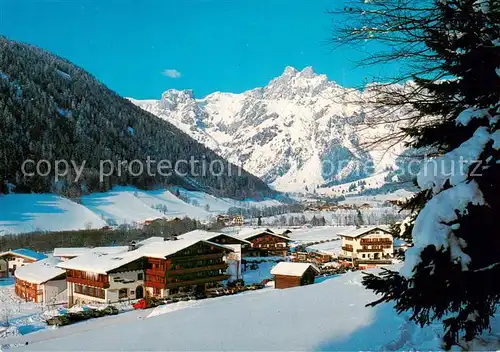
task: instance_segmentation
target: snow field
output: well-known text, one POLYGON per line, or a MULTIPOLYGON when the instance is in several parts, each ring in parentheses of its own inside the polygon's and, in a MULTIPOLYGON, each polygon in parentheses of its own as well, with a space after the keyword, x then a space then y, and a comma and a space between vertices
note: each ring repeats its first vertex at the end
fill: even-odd
POLYGON ((178 309, 159 308, 146 319, 129 319, 129 313, 121 314, 112 325, 104 326, 87 324, 79 330, 77 325, 65 335, 52 336, 53 331, 45 331, 32 335, 36 340, 21 348, 27 351, 80 350, 97 351, 108 350, 151 351, 165 349, 167 345, 169 350, 195 350, 199 351, 216 350, 224 351, 235 350, 350 350, 406 350, 439 349, 439 326, 430 326, 422 329, 409 322, 406 315, 398 316, 388 303, 372 308, 364 306, 376 298, 374 294, 361 286, 361 272, 351 272, 313 285, 283 290, 268 289, 244 294, 204 300, 191 304, 187 302, 178 309))
POLYGON ((221 199, 205 193, 180 189, 181 194, 187 198, 188 202, 183 201, 170 191, 165 189, 149 191, 140 190, 133 187, 116 187, 109 191, 82 196, 78 202, 52 194, 18 194, 0 195, 0 235, 18 233, 24 233, 38 231, 54 231, 77 230, 88 228, 101 228, 107 225, 113 225, 132 224, 160 218, 188 217, 202 221, 209 221, 217 214, 226 212, 232 206, 248 207, 253 206, 269 206, 282 204, 275 200, 253 201, 238 201, 230 199, 221 199), (204 208, 208 205, 209 211, 204 208))

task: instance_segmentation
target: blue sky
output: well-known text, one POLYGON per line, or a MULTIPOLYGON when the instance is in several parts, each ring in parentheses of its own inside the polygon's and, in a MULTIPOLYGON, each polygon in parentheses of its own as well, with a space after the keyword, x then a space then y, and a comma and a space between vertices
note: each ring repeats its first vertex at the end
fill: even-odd
MULTIPOLYGON (((31 43, 64 57, 84 68, 121 95, 137 98, 158 98, 167 88, 193 89, 198 98, 216 91, 239 92, 261 86, 280 74, 288 64, 299 69, 312 65, 316 72, 327 74, 329 78, 344 86, 356 87, 372 80, 374 76, 385 76, 393 74, 396 67, 356 68, 355 62, 370 48, 344 49, 333 50, 326 42, 330 39, 332 17, 325 12, 329 9, 343 8, 344 0, 78 0, 0 0, 0 33, 11 39, 31 43)), ((343 17, 334 21, 344 21, 343 17)))

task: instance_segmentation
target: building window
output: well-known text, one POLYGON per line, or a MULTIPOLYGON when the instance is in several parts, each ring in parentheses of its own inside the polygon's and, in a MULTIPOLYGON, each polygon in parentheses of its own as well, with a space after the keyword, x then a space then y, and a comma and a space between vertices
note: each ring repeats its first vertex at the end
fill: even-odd
POLYGON ((105 292, 104 290, 100 288, 90 287, 91 286, 81 285, 75 284, 75 293, 103 299, 105 298, 105 292))
POLYGON ((144 279, 143 274, 144 273, 138 273, 137 277, 137 281, 138 280, 142 281, 144 279))
POLYGON ((362 258, 365 258, 365 254, 362 254, 362 258))
POLYGON ((123 288, 119 290, 119 299, 127 298, 128 296, 128 290, 127 288, 123 288))

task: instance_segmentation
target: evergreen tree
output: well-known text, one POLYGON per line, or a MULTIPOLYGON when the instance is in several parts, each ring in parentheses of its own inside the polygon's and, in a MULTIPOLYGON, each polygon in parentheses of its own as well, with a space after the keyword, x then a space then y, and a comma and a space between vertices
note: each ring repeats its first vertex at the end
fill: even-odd
POLYGON ((392 86, 380 86, 378 92, 385 99, 384 103, 396 108, 411 105, 416 112, 408 117, 410 123, 396 136, 413 138, 410 146, 430 151, 436 158, 425 163, 416 179, 420 192, 405 206, 413 214, 402 229, 405 237, 411 232, 414 246, 407 251, 403 268, 398 272, 386 270, 379 276, 371 274, 364 277, 364 285, 383 296, 370 305, 393 301, 398 312, 412 311, 411 318, 423 326, 434 320, 442 320, 445 329, 444 347, 449 348, 464 338, 467 343, 490 326, 490 317, 495 313, 500 295, 500 236, 496 217, 500 210, 500 76, 500 3, 496 0, 443 0, 424 2, 401 0, 379 0, 349 9, 349 13, 359 15, 356 27, 341 29, 339 37, 345 43, 358 43, 363 40, 375 39, 392 43, 391 52, 377 53, 365 60, 366 64, 399 60, 408 71, 397 79, 412 78, 414 83, 407 84, 407 89, 395 91, 392 86))
POLYGON ((311 224, 312 226, 316 226, 318 225, 318 221, 315 215, 314 214, 311 220, 311 224))
POLYGON ((323 215, 320 219, 319 217, 319 225, 322 226, 326 226, 326 220, 324 216, 323 215))

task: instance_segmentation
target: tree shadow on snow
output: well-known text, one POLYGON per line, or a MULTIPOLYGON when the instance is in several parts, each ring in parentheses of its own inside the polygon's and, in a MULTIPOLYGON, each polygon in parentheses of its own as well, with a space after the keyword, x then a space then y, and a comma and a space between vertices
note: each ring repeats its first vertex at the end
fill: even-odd
POLYGON ((11 222, 11 226, 15 226, 19 222, 27 222, 35 219, 37 215, 44 214, 61 214, 67 212, 66 210, 60 208, 60 199, 55 195, 41 194, 37 195, 31 194, 15 194, 0 197, 0 222, 8 227, 11 222))
MULTIPOLYGON (((375 311, 365 325, 353 331, 350 335, 337 337, 324 341, 313 350, 320 351, 387 351, 406 350, 411 349, 415 342, 414 336, 418 331, 419 328, 413 323, 409 322, 405 317, 397 314, 390 304, 385 304, 374 307, 365 308, 375 311)), ((348 316, 345 324, 349 324, 348 316)), ((421 336, 416 340, 420 340, 421 336)))

